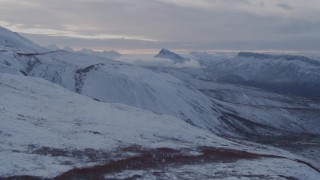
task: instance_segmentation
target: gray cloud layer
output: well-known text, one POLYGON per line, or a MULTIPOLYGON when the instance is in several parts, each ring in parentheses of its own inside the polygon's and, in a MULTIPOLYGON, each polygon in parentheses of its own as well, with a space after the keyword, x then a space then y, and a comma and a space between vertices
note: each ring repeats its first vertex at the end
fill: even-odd
POLYGON ((280 4, 278 0, 152 0, 34 0, 25 1, 21 0, 0 0, 0 24, 15 31, 21 32, 31 39, 43 45, 49 44, 66 45, 78 48, 87 47, 97 49, 158 49, 162 47, 199 50, 214 49, 255 50, 268 50, 272 49, 314 51, 320 50, 320 20, 320 2, 316 0, 303 1, 299 0, 282 0, 280 4))

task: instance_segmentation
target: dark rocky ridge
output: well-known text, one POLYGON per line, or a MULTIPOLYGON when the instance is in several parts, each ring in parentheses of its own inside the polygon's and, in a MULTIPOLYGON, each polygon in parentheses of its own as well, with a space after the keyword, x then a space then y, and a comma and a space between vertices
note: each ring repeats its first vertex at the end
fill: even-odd
POLYGON ((178 54, 171 51, 167 49, 163 48, 163 50, 162 48, 158 55, 157 55, 154 57, 161 58, 165 58, 173 60, 176 63, 183 63, 189 60, 189 59, 183 57, 178 54))

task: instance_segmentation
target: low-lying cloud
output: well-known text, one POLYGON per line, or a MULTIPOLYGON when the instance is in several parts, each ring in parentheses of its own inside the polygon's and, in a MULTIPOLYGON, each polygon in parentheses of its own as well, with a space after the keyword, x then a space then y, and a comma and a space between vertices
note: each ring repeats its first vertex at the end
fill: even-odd
POLYGON ((190 60, 183 63, 175 63, 172 60, 163 58, 157 58, 152 55, 123 55, 115 60, 120 61, 124 62, 141 66, 164 67, 184 68, 196 68, 200 67, 200 65, 198 61, 193 59, 190 59, 190 60))

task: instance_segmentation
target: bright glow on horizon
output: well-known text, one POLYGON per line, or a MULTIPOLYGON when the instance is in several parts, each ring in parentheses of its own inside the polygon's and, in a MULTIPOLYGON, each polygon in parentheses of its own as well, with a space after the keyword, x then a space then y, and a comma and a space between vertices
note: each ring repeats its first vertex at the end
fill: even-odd
POLYGON ((7 22, 0 21, 0 26, 3 26, 15 32, 22 33, 38 35, 55 36, 60 36, 73 38, 88 39, 92 39, 92 40, 96 39, 100 40, 107 39, 118 39, 135 40, 148 41, 152 41, 156 42, 157 40, 152 39, 141 36, 129 36, 125 35, 105 34, 99 34, 89 35, 77 33, 76 31, 66 30, 49 29, 41 28, 26 28, 21 24, 11 24, 7 22))

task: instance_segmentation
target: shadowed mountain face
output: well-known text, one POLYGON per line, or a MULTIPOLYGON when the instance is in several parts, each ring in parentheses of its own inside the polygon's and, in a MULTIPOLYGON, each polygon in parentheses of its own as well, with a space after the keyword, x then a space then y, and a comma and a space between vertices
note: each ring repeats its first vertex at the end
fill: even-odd
POLYGON ((263 54, 259 53, 245 52, 240 52, 237 57, 248 58, 257 59, 266 60, 271 59, 280 60, 295 61, 299 61, 304 62, 311 65, 320 66, 320 62, 316 60, 314 60, 304 56, 292 55, 281 55, 263 54))
POLYGON ((261 88, 286 95, 291 95, 312 98, 320 98, 320 62, 303 56, 279 55, 273 55, 243 52, 236 57, 222 60, 217 60, 210 62, 202 76, 205 79, 221 82, 237 84, 261 88))

